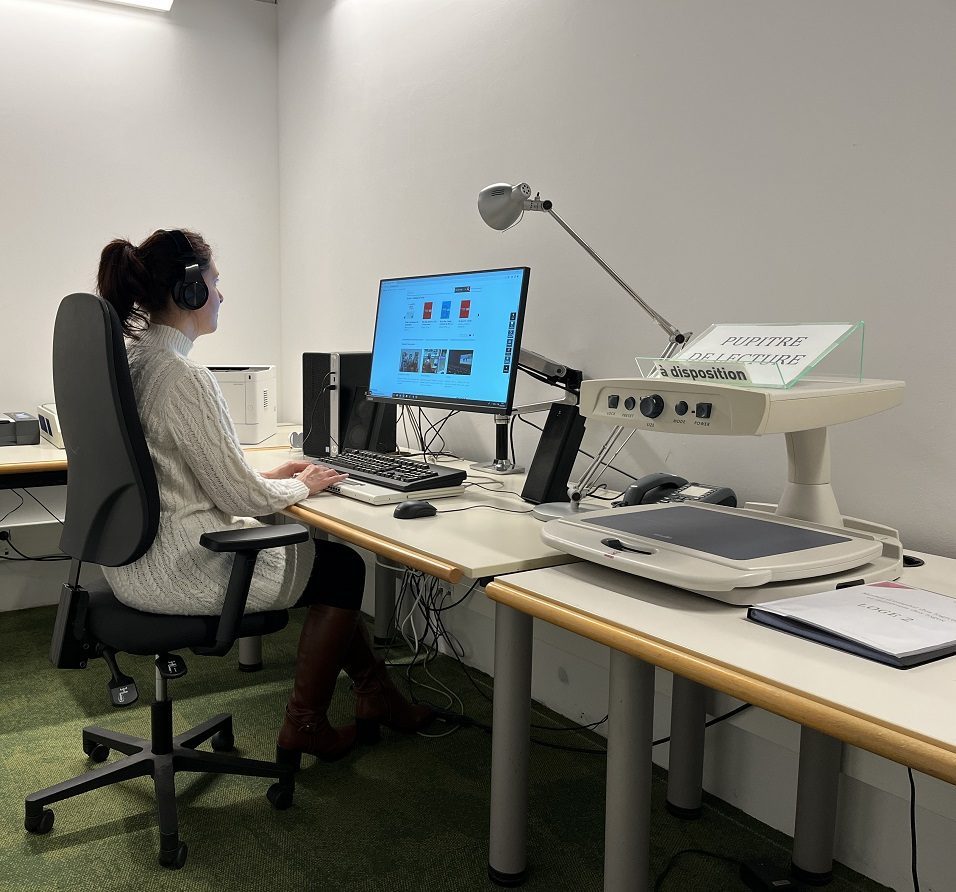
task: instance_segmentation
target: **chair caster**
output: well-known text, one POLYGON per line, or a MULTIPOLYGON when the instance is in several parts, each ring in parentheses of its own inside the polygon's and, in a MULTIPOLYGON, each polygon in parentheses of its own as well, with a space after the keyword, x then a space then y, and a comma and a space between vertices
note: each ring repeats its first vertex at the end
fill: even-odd
POLYGON ((160 851, 159 858, 159 863, 166 868, 173 870, 181 869, 185 865, 188 849, 186 842, 180 842, 176 848, 168 851, 160 851))
POLYGON ((293 803, 293 791, 287 787, 279 783, 275 783, 269 787, 267 794, 267 798, 276 810, 285 810, 291 807, 293 803))
POLYGON ((93 742, 84 742, 83 747, 84 753, 93 761, 99 763, 106 761, 109 756, 110 750, 105 744, 93 742))
POLYGON ((220 731, 211 737, 210 741, 212 749, 217 752, 228 752, 234 750, 235 747, 233 734, 225 731, 220 731))
POLYGON ((27 814, 24 821, 24 826, 26 831, 37 835, 43 835, 47 833, 52 829, 55 818, 54 813, 48 809, 43 809, 40 813, 35 815, 27 814))

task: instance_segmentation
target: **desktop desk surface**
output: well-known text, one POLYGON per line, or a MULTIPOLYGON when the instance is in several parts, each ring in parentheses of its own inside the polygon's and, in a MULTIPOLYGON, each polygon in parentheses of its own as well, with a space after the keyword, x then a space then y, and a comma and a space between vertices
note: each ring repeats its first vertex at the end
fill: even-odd
MULTIPOLYGON (((8 475, 41 472, 60 472, 68 470, 66 452, 42 438, 38 444, 0 447, 0 475, 8 475)), ((289 434, 299 426, 288 424, 279 425, 277 433, 261 443, 243 447, 245 452, 270 451, 288 451, 289 441, 289 434)))
MULTIPOLYGON (((334 494, 320 494, 286 510, 285 514, 344 540, 452 583, 465 579, 479 579, 570 562, 577 559, 544 545, 540 535, 542 523, 530 515, 531 506, 517 496, 524 484, 524 475, 509 475, 493 478, 479 472, 469 472, 471 481, 480 481, 483 486, 497 487, 510 492, 496 492, 471 486, 460 496, 436 499, 433 503, 440 513, 433 517, 401 520, 393 516, 394 505, 373 506, 334 494)), ((248 456, 251 464, 260 470, 298 456, 288 451, 273 450, 248 456)), ((453 466, 467 467, 467 463, 449 463, 453 466)))
MULTIPOLYGON (((394 506, 373 506, 331 494, 319 495, 287 510, 285 514, 345 540, 454 584, 464 578, 477 579, 570 562, 572 558, 545 545, 540 538, 541 522, 530 516, 530 506, 515 495, 475 488, 458 497, 434 500, 439 511, 466 507, 470 510, 411 520, 399 520, 392 516, 394 506), (528 514, 509 513, 474 507, 481 504, 528 514)), ((39 485, 42 476, 67 471, 66 453, 42 439, 39 445, 0 447, 0 475, 30 476, 30 485, 39 485)), ((276 434, 259 444, 243 447, 248 460, 257 470, 267 470, 291 459, 302 459, 302 454, 289 449, 288 436, 297 425, 281 424, 276 434)), ((517 493, 524 486, 524 474, 490 478, 472 474, 472 478, 517 493)))
POLYGON ((54 446, 47 441, 41 438, 40 443, 35 445, 9 446, 0 447, 0 474, 18 474, 40 472, 61 472, 67 470, 67 461, 65 451, 54 446))
MULTIPOLYGON (((956 695, 956 657, 902 671, 746 621, 746 610, 593 564, 580 563, 518 574, 491 583, 486 591, 492 599, 817 730, 951 783, 956 783, 956 712, 950 707, 956 695)), ((902 582, 956 597, 956 560, 920 554, 926 566, 904 571, 902 582)))

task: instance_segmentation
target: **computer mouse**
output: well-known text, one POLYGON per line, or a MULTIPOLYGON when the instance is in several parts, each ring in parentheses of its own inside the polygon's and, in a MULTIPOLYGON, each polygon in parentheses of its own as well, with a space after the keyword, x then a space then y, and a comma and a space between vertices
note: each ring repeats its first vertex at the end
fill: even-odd
POLYGON ((392 513, 394 517, 402 519, 409 519, 433 516, 437 514, 437 510, 435 506, 427 501, 413 500, 406 500, 397 505, 392 513))

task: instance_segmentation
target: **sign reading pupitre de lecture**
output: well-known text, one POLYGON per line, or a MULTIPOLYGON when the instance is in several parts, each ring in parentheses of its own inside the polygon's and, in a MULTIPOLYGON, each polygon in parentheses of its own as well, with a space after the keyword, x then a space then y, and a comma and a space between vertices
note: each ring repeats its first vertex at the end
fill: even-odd
POLYGON ((717 324, 710 327, 678 356, 668 360, 658 360, 653 364, 652 376, 718 382, 760 384, 783 386, 795 381, 860 323, 845 324, 801 324, 797 325, 751 324, 717 324))

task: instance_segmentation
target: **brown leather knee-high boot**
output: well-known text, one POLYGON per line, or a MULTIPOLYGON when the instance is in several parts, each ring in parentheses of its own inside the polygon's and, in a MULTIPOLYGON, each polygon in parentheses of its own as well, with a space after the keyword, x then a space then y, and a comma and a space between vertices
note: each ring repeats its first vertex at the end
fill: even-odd
POLYGON ((365 623, 360 620, 344 659, 343 667, 353 681, 353 689, 356 695, 356 725, 359 741, 363 743, 375 743, 379 738, 379 724, 404 733, 413 733, 425 727, 434 718, 434 711, 428 706, 409 703, 392 682, 382 659, 375 657, 365 623))
POLYGON ((293 690, 277 740, 277 761, 299 767, 303 751, 326 761, 332 761, 342 757, 354 746, 357 731, 354 725, 338 728, 331 727, 326 715, 345 654, 354 636, 359 611, 318 604, 308 608, 299 641, 293 690))

